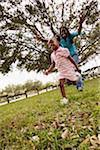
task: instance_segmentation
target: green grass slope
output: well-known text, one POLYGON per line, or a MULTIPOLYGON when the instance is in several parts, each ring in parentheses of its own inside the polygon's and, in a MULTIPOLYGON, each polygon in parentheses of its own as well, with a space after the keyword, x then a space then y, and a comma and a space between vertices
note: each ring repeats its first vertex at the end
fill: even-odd
POLYGON ((69 104, 63 107, 60 103, 61 95, 59 89, 52 91, 47 92, 42 94, 19 101, 2 106, 0 106, 0 150, 57 150, 99 150, 100 142, 100 132, 99 134, 100 129, 99 125, 100 107, 100 86, 99 88, 100 78, 88 81, 85 82, 85 83, 83 92, 78 92, 74 86, 70 86, 66 87, 66 92, 68 95, 69 100, 69 104))

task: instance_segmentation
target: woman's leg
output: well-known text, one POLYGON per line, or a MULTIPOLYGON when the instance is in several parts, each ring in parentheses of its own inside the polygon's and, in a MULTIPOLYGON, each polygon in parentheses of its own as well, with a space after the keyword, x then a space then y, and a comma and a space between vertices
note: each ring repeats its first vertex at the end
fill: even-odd
POLYGON ((59 86, 60 84, 60 90, 63 98, 64 96, 66 99, 66 95, 64 85, 65 79, 60 79, 59 82, 60 82, 59 86))
POLYGON ((72 56, 76 64, 79 64, 79 59, 78 52, 77 52, 72 56))
POLYGON ((82 91, 83 89, 83 84, 82 75, 76 83, 76 86, 78 90, 82 91))
MULTIPOLYGON (((83 84, 82 75, 79 80, 78 80, 76 84, 76 88, 81 91, 83 90, 83 84)), ((73 54, 73 58, 77 65, 79 63, 79 59, 78 52, 76 52, 74 56, 73 54)))

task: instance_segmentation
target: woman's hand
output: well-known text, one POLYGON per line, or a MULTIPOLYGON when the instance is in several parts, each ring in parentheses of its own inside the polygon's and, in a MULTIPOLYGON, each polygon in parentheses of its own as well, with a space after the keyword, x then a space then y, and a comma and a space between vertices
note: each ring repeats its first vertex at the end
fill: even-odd
POLYGON ((80 17, 80 23, 83 23, 85 19, 85 15, 81 14, 80 17))

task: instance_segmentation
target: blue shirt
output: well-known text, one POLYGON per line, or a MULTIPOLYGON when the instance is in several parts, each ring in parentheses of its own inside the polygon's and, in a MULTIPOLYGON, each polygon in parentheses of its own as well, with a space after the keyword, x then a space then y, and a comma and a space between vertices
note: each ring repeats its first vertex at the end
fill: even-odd
POLYGON ((77 51, 77 49, 74 43, 72 43, 73 38, 79 35, 79 33, 78 32, 74 32, 69 34, 71 35, 66 38, 67 39, 61 38, 60 42, 60 46, 66 48, 68 48, 70 52, 71 56, 73 56, 77 51))

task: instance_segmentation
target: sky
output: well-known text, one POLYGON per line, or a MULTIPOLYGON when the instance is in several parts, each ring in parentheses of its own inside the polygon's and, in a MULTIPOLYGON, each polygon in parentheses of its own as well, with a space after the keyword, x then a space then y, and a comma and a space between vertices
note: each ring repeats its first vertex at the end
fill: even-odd
POLYGON ((41 73, 37 73, 34 71, 28 72, 24 69, 23 71, 19 70, 18 70, 16 67, 13 71, 8 73, 9 74, 4 75, 0 74, 0 90, 4 89, 6 86, 14 84, 14 85, 23 84, 27 81, 30 80, 36 81, 38 80, 42 82, 44 84, 48 82, 55 82, 56 80, 57 75, 53 73, 54 74, 47 75, 49 76, 43 75, 42 71, 41 73))
MULTIPOLYGON (((15 65, 14 64, 12 72, 7 73, 9 74, 4 75, 0 73, 0 90, 4 89, 6 86, 14 84, 14 85, 23 84, 27 81, 29 80, 33 80, 34 81, 38 80, 42 82, 44 84, 48 82, 56 82, 58 79, 58 73, 52 73, 47 76, 45 75, 41 72, 42 73, 37 73, 34 71, 28 72, 24 69, 23 71, 17 69, 15 65)), ((90 68, 97 66, 99 66, 100 64, 100 55, 99 57, 97 56, 96 55, 95 59, 90 59, 88 63, 87 63, 83 66, 81 68, 82 71, 84 71, 90 68)))
MULTIPOLYGON (((4 75, 0 73, 0 90, 4 89, 7 86, 12 84, 16 85, 20 84, 24 84, 25 82, 29 80, 33 80, 34 81, 39 80, 44 84, 48 82, 53 82, 57 81, 58 74, 54 73, 53 73, 47 76, 42 74, 44 73, 40 72, 42 73, 37 73, 34 71, 28 72, 24 69, 23 71, 17 69, 15 64, 13 67, 12 73, 11 70, 8 74, 4 75)), ((95 57, 95 59, 90 60, 87 64, 81 67, 82 71, 86 70, 94 66, 99 66, 100 64, 100 59, 99 57, 95 57)), ((54 1, 58 3, 56 4, 60 4, 62 1, 66 1, 64 0, 56 0, 54 1)), ((29 0, 25 1, 28 2, 28 1, 29 0)))

